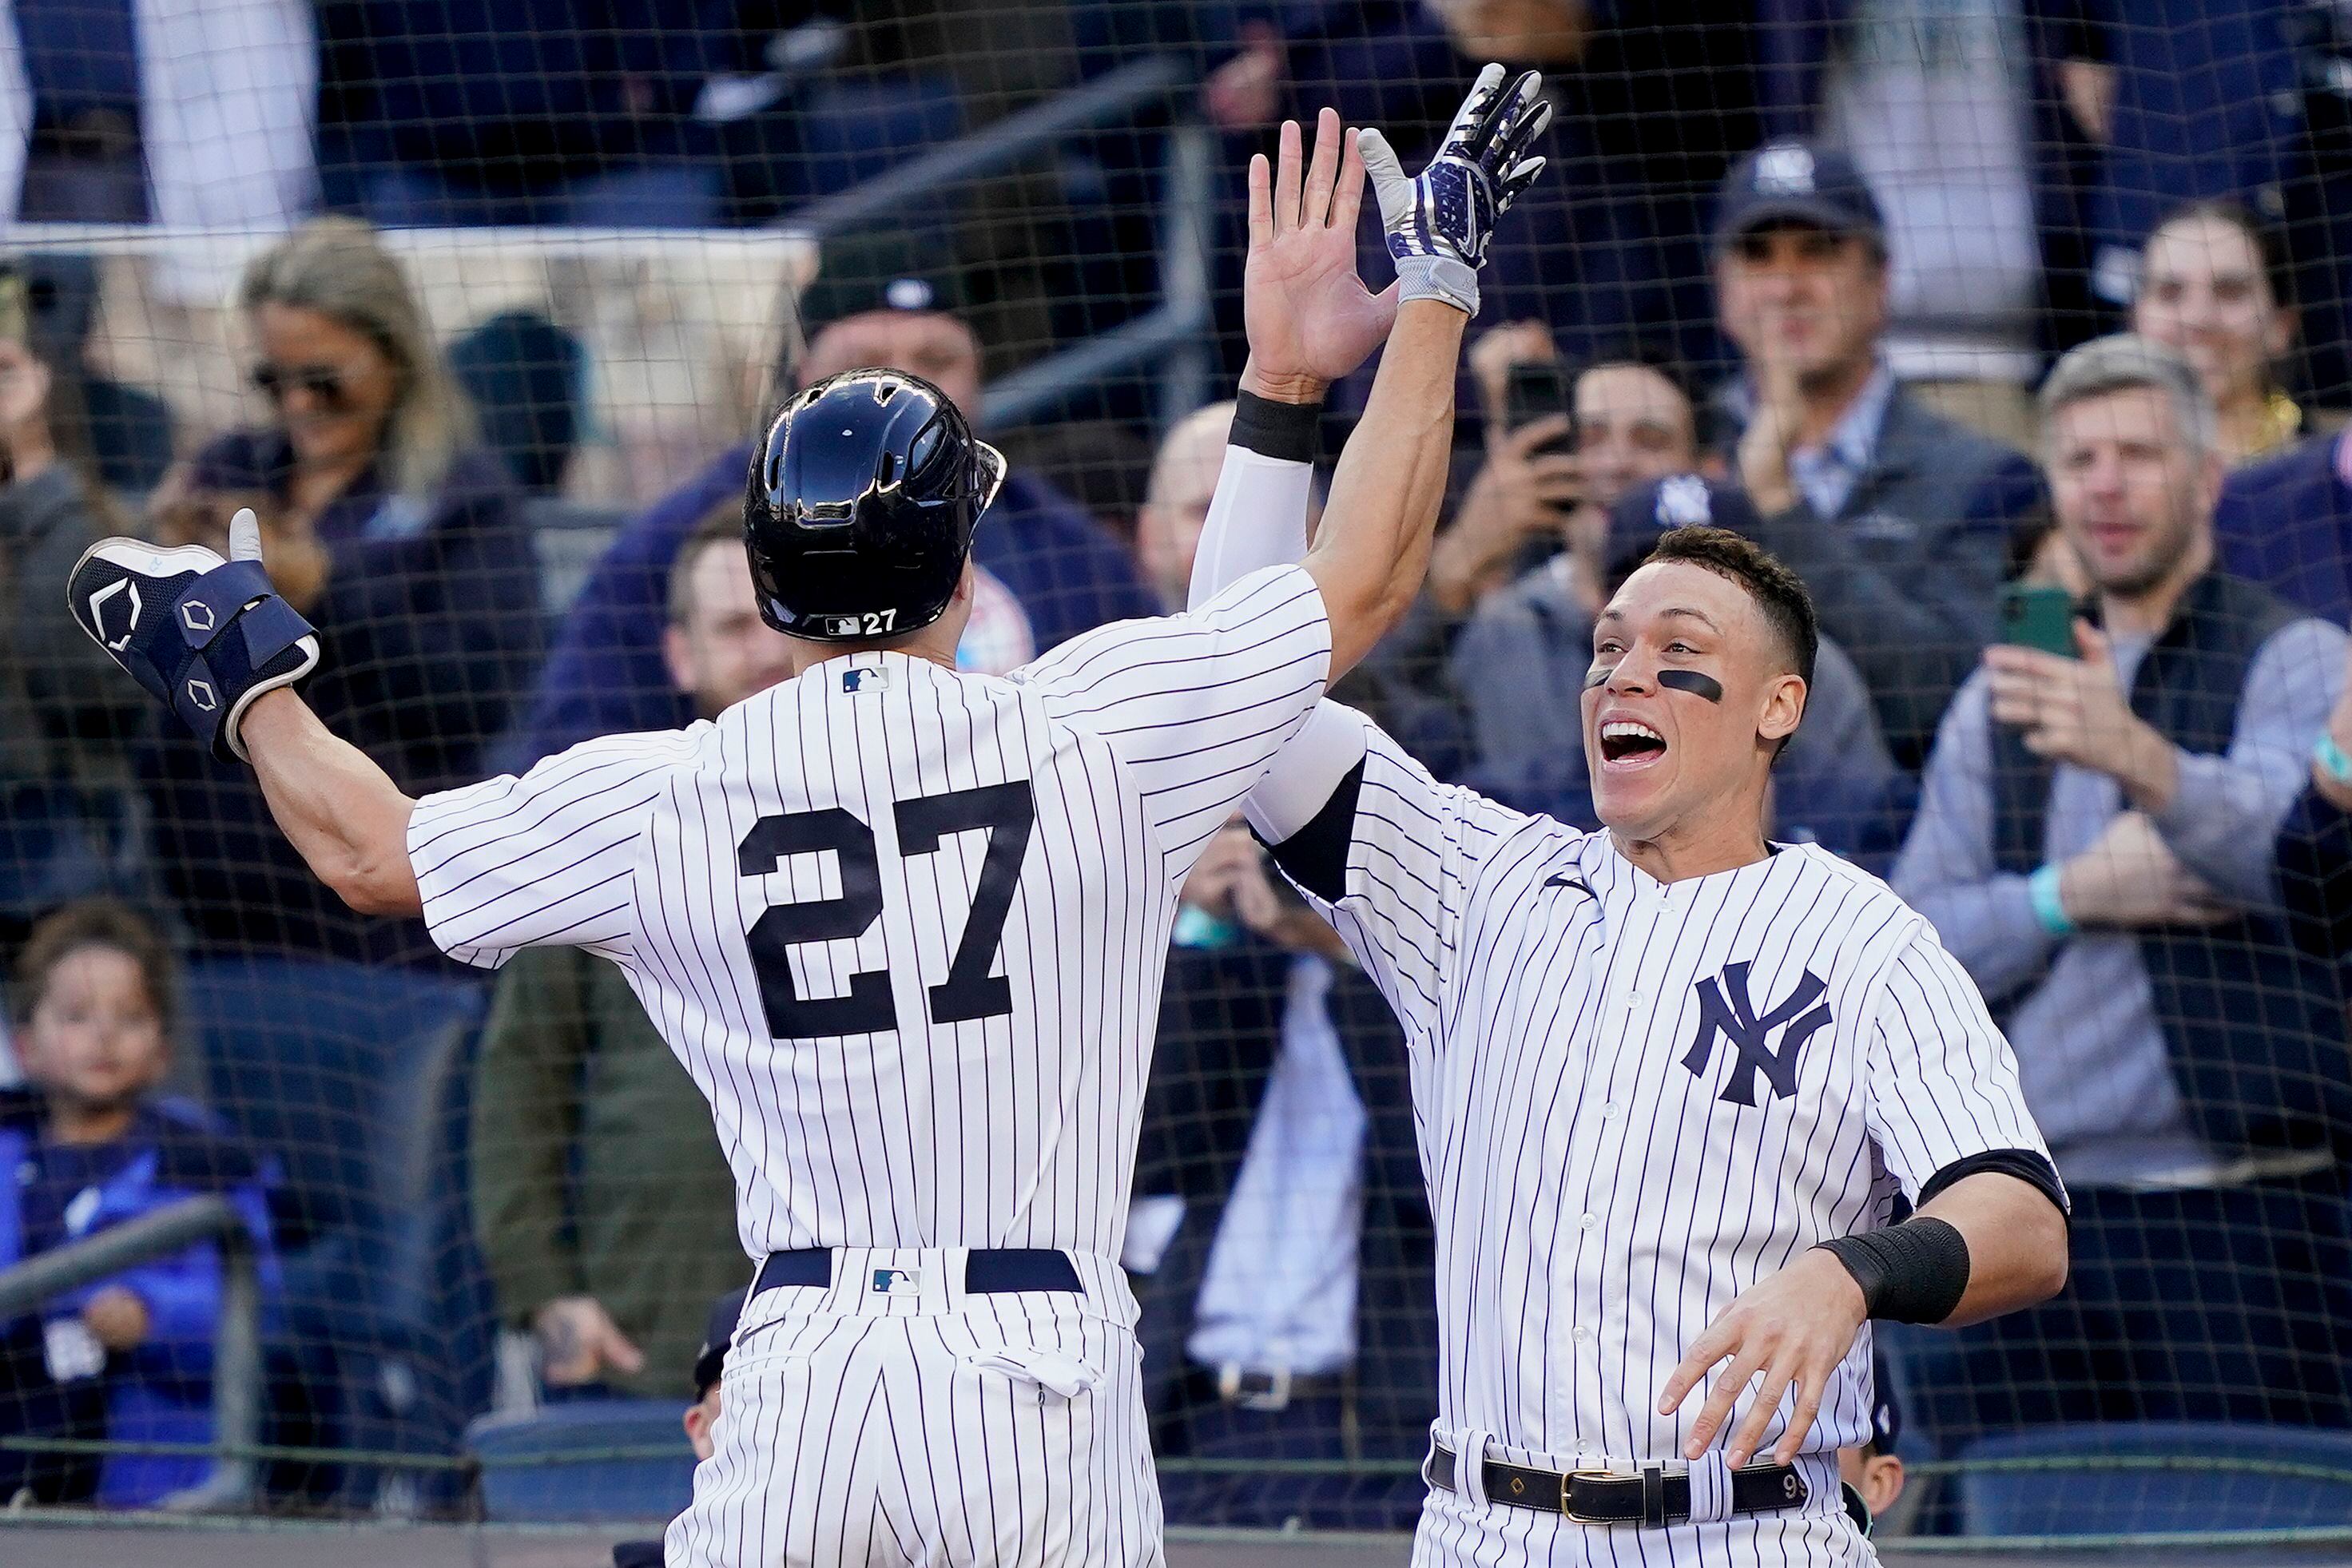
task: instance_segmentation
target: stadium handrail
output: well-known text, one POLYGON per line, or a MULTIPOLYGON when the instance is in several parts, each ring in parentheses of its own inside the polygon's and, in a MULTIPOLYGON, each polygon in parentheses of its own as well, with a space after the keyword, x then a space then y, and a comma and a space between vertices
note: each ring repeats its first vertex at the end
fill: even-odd
POLYGON ((951 185, 997 172, 1073 131, 1114 121, 1188 82, 1191 72, 1173 54, 1152 54, 1124 65, 1084 84, 1047 98, 986 127, 899 164, 852 188, 806 204, 774 220, 772 228, 817 240, 854 231, 874 223, 901 221, 918 200, 951 185))
POLYGON ((235 1206, 219 1195, 194 1196, 0 1270, 0 1322, 33 1310, 57 1295, 209 1239, 219 1244, 224 1277, 212 1374, 214 1442, 220 1452, 205 1481, 166 1499, 162 1506, 170 1511, 205 1512, 249 1509, 254 1500, 257 1473, 249 1451, 258 1437, 262 1397, 261 1300, 257 1244, 235 1206))

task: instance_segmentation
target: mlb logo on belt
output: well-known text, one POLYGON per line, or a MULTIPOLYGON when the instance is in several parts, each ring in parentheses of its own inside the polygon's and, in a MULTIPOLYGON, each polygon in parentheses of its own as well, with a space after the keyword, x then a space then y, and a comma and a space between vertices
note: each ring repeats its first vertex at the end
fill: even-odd
POLYGON ((875 1269, 872 1274, 871 1291, 875 1293, 895 1296, 911 1295, 918 1292, 919 1285, 919 1274, 918 1270, 891 1269, 875 1269))

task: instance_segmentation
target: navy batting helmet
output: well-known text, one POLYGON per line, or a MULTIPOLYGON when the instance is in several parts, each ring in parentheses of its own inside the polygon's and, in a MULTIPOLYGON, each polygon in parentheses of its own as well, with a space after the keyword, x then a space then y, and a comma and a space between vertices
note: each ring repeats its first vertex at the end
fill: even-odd
POLYGON ((750 467, 744 514, 746 538, 761 612, 769 625, 792 637, 822 642, 861 642, 905 634, 938 620, 952 599, 977 522, 997 491, 1006 466, 1000 452, 975 438, 961 413, 938 388, 919 377, 894 370, 860 368, 828 378, 798 393, 776 416, 750 467))

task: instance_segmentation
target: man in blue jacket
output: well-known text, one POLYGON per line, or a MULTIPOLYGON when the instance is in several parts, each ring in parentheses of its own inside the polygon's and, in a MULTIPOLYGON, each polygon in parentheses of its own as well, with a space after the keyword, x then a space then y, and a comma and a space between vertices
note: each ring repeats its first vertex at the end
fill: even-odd
MULTIPOLYGON (((278 1296, 278 1267, 270 1248, 264 1168, 250 1152, 210 1130, 197 1113, 153 1096, 168 1068, 173 983, 167 952, 149 925, 122 905, 97 899, 68 906, 35 926, 10 991, 13 1041, 31 1087, 0 1094, 0 1270, 202 1193, 226 1196, 261 1248, 265 1298, 278 1296)), ((211 1439, 211 1359, 220 1311, 221 1269, 217 1248, 205 1242, 56 1297, 33 1314, 0 1325, 0 1432, 133 1443, 204 1443, 211 1439)), ((28 1487, 37 1500, 147 1507, 205 1479, 210 1462, 201 1456, 114 1454, 99 1462, 71 1456, 0 1452, 0 1502, 28 1487)))
MULTIPOLYGON (((518 768, 596 736, 681 726, 694 717, 667 674, 660 650, 671 561, 698 521, 716 506, 743 492, 751 451, 747 443, 722 453, 703 474, 625 526, 590 575, 561 628, 528 713, 519 750, 507 762, 518 768)), ((972 559, 1004 584, 1025 612, 1037 653, 1109 621, 1161 613, 1125 548, 1051 484, 1014 467, 973 538, 972 559)), ((802 301, 811 341, 795 371, 799 386, 862 365, 887 364, 930 379, 977 423, 982 402, 980 349, 968 325, 943 306, 942 281, 912 275, 892 277, 879 287, 819 282, 802 301)))

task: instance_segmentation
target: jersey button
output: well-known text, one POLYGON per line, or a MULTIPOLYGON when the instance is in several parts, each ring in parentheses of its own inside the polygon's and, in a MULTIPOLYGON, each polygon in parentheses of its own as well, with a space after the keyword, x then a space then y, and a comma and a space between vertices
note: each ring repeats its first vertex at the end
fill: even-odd
POLYGON ((1614 1100, 1604 1103, 1601 1110, 1601 1115, 1605 1120, 1614 1119, 1619 1113, 1620 1110, 1619 1104, 1614 1100))
POLYGON ((1579 1221, 1580 1229, 1589 1231, 1594 1228, 1598 1223, 1598 1218, 1594 1213, 1587 1212, 1581 1216, 1579 1221))
POLYGON ((1591 1332, 1586 1327, 1580 1324, 1574 1327, 1571 1332, 1571 1338, 1575 1343, 1581 1344, 1589 1342, 1591 1337, 1591 1332))

